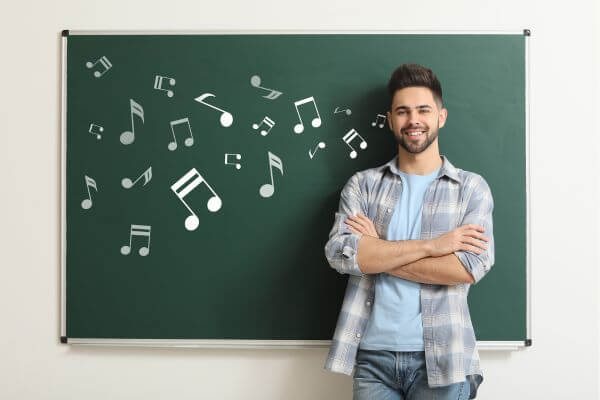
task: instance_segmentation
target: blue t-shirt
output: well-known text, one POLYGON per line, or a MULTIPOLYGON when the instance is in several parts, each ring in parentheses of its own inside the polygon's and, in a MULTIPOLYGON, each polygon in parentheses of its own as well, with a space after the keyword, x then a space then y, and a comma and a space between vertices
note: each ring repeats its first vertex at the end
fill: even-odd
MULTIPOLYGON (((424 351, 422 320, 420 302, 420 283, 407 280, 384 273, 380 273, 375 276, 375 296, 369 321, 363 337, 360 344, 360 348, 371 350, 406 351, 424 351)), ((428 187, 437 177, 439 169, 425 176, 405 173, 396 169, 396 173, 400 175, 403 183, 402 193, 395 207, 393 216, 388 227, 387 240, 415 240, 420 238, 422 209, 424 196, 428 187)))

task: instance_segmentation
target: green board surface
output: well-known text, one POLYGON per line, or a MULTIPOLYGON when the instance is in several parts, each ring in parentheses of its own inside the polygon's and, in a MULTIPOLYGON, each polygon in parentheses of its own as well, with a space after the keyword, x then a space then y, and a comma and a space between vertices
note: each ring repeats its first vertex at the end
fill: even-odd
POLYGON ((449 116, 439 135, 440 150, 456 167, 482 174, 489 184, 495 200, 494 223, 496 262, 491 272, 468 293, 471 315, 478 341, 518 341, 526 339, 526 164, 525 37, 521 35, 419 34, 236 34, 228 35, 69 35, 66 40, 66 147, 65 151, 66 249, 66 334, 68 338, 288 340, 331 340, 347 279, 328 266, 323 250, 337 208, 341 188, 354 172, 387 163, 397 151, 391 132, 372 123, 388 110, 387 79, 400 63, 419 63, 432 69, 440 79, 449 116), (274 182, 271 197, 261 196, 261 186, 274 182), (348 143, 342 139, 353 129, 360 135, 348 143), (123 186, 124 179, 138 180, 130 189, 123 186), (293 131, 301 115, 304 132, 293 131), (311 125, 318 110, 320 126, 311 125), (295 108, 296 101, 314 98, 295 108), (363 149, 359 146, 361 136, 368 145, 363 149), (350 158, 351 144, 358 156, 350 158), (168 146, 176 137, 177 149, 168 146))

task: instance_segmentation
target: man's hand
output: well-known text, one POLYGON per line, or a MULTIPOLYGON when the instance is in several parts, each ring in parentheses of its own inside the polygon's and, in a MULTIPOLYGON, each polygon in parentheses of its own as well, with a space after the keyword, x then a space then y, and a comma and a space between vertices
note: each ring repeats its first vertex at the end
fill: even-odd
POLYGON ((480 225, 468 224, 457 228, 437 238, 430 240, 430 256, 435 257, 439 257, 454 253, 456 251, 469 251, 479 255, 488 248, 486 243, 490 240, 480 232, 484 232, 484 228, 480 225))
POLYGON ((359 213, 355 216, 351 216, 347 218, 345 222, 353 233, 361 233, 364 235, 371 236, 377 238, 379 238, 374 225, 370 219, 364 215, 359 213))

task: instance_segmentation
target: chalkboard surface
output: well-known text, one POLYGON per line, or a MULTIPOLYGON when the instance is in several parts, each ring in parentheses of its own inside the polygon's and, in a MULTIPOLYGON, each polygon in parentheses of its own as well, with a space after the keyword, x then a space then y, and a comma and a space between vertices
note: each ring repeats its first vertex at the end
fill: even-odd
POLYGON ((392 71, 401 63, 412 62, 430 67, 441 80, 449 118, 439 137, 441 151, 455 166, 484 175, 493 192, 496 264, 483 281, 472 287, 468 298, 478 341, 517 341, 526 339, 526 156, 525 39, 524 35, 416 34, 322 34, 70 35, 66 37, 64 156, 64 261, 66 338, 143 339, 331 340, 347 279, 328 266, 323 250, 338 205, 340 189, 355 171, 384 164, 397 153, 394 138, 381 117, 389 107, 385 85, 392 71))

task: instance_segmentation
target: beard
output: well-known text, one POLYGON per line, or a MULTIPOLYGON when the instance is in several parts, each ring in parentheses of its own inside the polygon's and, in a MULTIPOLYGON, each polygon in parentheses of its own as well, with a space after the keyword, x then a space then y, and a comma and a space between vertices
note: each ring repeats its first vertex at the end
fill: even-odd
POLYGON ((397 143, 408 152, 414 154, 420 153, 424 151, 438 138, 439 125, 435 130, 424 133, 425 137, 423 141, 415 143, 409 140, 404 133, 400 133, 400 135, 394 135, 397 143))

